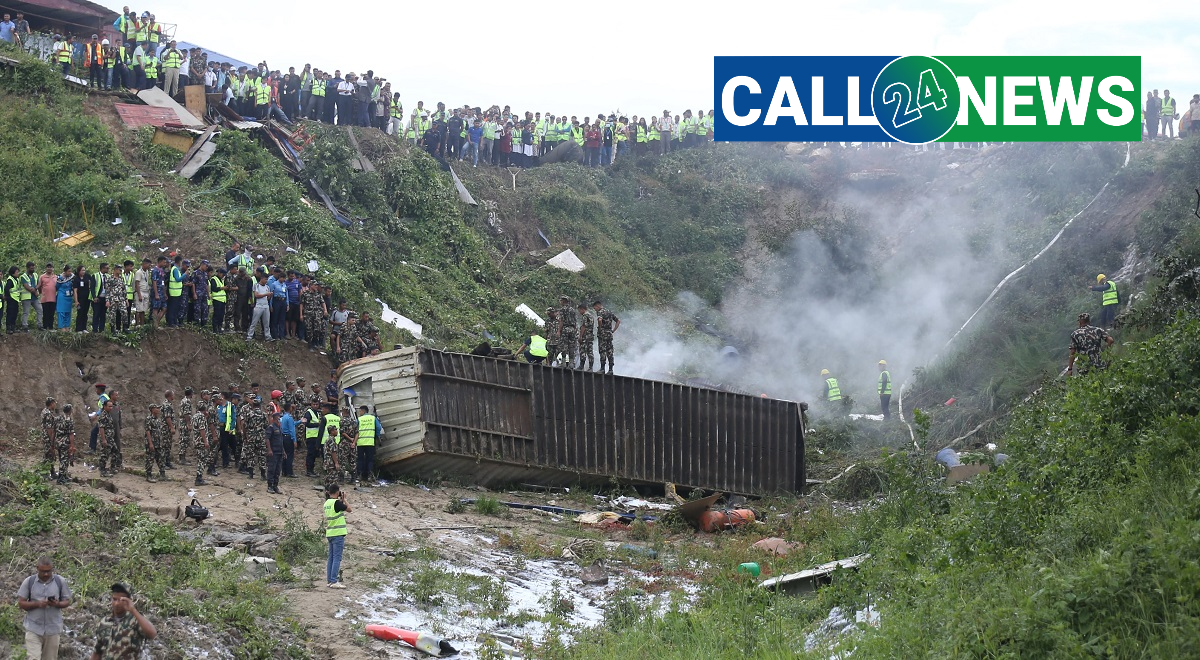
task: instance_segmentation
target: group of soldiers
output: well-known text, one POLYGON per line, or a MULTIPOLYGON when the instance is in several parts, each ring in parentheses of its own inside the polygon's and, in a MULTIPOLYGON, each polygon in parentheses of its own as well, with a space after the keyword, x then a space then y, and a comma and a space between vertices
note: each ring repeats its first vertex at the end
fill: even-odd
MULTIPOLYGON (((266 480, 268 492, 279 493, 279 475, 292 479, 296 448, 304 441, 306 476, 316 477, 316 459, 323 458, 325 485, 370 479, 372 464, 359 471, 357 452, 364 419, 371 428, 360 439, 372 447, 382 431, 365 406, 355 416, 347 405, 339 408, 335 371, 324 388, 315 381, 307 392, 304 378, 286 381, 285 389, 271 391, 265 402, 257 382, 241 393, 233 383, 224 391, 217 387, 196 392, 188 386, 178 404, 173 390, 166 390, 162 403, 150 403, 144 422, 144 476, 151 484, 167 477, 167 471, 188 465, 189 446, 195 463, 195 486, 207 485, 206 476, 219 476, 217 459, 225 469, 232 463, 252 480, 256 473, 266 480)), ((46 398, 41 425, 45 461, 50 464, 51 478, 64 485, 70 481, 68 471, 77 456, 74 408, 70 403, 59 407, 54 397, 46 398)), ((123 468, 121 405, 117 393, 101 383, 95 386, 97 400, 90 448, 98 453, 98 467, 103 477, 110 477, 123 468)))
MULTIPOLYGON (((593 302, 590 310, 584 302, 574 306, 569 296, 560 296, 558 307, 547 307, 545 324, 547 360, 551 366, 557 365, 568 368, 594 371, 593 344, 598 342, 599 371, 612 374, 614 365, 613 348, 613 336, 622 323, 617 316, 605 308, 599 300, 593 302)), ((538 357, 527 351, 526 360, 538 357)))

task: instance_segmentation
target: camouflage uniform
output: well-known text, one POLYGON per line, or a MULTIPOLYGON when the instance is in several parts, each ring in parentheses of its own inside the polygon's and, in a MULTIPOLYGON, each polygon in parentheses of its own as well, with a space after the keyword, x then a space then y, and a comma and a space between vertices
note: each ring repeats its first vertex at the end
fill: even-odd
MULTIPOLYGON (((341 456, 339 455, 340 445, 336 440, 340 439, 340 435, 336 436, 332 436, 323 432, 324 444, 323 449, 324 485, 327 492, 330 486, 339 482, 339 477, 335 463, 335 455, 340 464, 341 456)), ((341 469, 345 469, 345 465, 340 465, 341 469)))
POLYGON ((99 465, 102 476, 115 471, 116 465, 115 455, 120 451, 116 446, 116 434, 114 421, 109 413, 102 411, 98 419, 98 425, 103 435, 99 437, 100 453, 99 465))
POLYGON ((323 299, 320 292, 313 287, 308 287, 301 292, 301 303, 305 309, 303 318, 306 335, 321 339, 312 343, 317 346, 323 346, 324 329, 323 299))
POLYGON ((356 473, 356 447, 358 423, 349 412, 345 412, 340 415, 341 442, 339 448, 341 452, 339 459, 340 467, 352 478, 356 473))
POLYGON ((370 355, 374 350, 378 350, 380 347, 378 339, 378 329, 369 319, 359 322, 357 329, 357 333, 362 340, 364 346, 361 347, 362 357, 370 355))
POLYGON ((59 467, 57 478, 61 481, 66 481, 68 477, 68 468, 70 461, 70 454, 71 438, 75 431, 74 421, 69 415, 59 414, 55 421, 55 432, 56 448, 58 455, 59 467))
POLYGON ((557 359, 559 351, 559 345, 561 334, 561 326, 560 321, 557 317, 557 308, 548 308, 545 323, 545 327, 548 353, 547 364, 552 366, 557 359))
POLYGON ((1075 368, 1080 373, 1087 373, 1092 369, 1103 370, 1108 366, 1108 362, 1102 359, 1101 352, 1109 336, 1106 331, 1098 327, 1090 325, 1076 329, 1071 335, 1071 346, 1076 352, 1075 368))
POLYGON ((608 310, 602 308, 596 315, 596 320, 600 370, 604 373, 606 362, 608 366, 608 373, 612 373, 614 365, 613 356, 613 331, 614 323, 619 321, 618 317, 608 310))
POLYGON ((93 649, 94 654, 102 660, 122 660, 130 658, 140 658, 145 639, 137 619, 130 613, 126 613, 120 619, 115 619, 111 615, 104 618, 97 628, 96 636, 97 640, 93 649))
POLYGON ((175 413, 173 404, 166 400, 161 403, 161 417, 163 420, 163 426, 164 440, 161 444, 156 441, 156 448, 161 453, 160 461, 169 467, 173 467, 172 462, 173 433, 170 429, 175 428, 175 413))
POLYGON ((193 429, 192 425, 193 413, 193 404, 191 398, 186 395, 181 399, 180 406, 180 417, 179 460, 182 465, 186 460, 186 450, 193 440, 193 429))
POLYGON ((56 410, 50 410, 48 407, 43 409, 41 417, 44 452, 44 461, 49 462, 51 466, 51 477, 55 476, 56 444, 56 440, 55 433, 57 418, 59 414, 56 410), (50 429, 49 433, 45 432, 48 426, 50 429))
MULTIPOLYGON (((319 390, 319 385, 318 389, 310 391, 307 400, 308 406, 318 413, 320 415, 325 401, 325 397, 319 390)), ((313 385, 318 386, 315 382, 313 385)))
POLYGON ((595 320, 593 316, 590 312, 586 312, 581 315, 580 319, 578 337, 578 350, 579 368, 582 369, 592 370, 594 366, 594 354, 593 350, 595 331, 595 320))
POLYGON ((357 314, 351 313, 350 317, 344 325, 341 336, 340 345, 342 350, 341 361, 347 361, 352 360, 357 358, 359 349, 357 327, 357 314))
POLYGON ((568 368, 574 369, 575 363, 577 340, 577 311, 568 299, 568 303, 560 307, 557 314, 560 332, 560 350, 563 354, 563 364, 568 368))
POLYGON ((197 479, 201 479, 205 473, 213 464, 215 444, 209 436, 211 428, 208 423, 207 413, 198 411, 191 415, 190 423, 191 437, 194 444, 194 451, 197 468, 196 473, 197 479), (208 439, 209 447, 205 447, 205 439, 208 439))
MULTIPOLYGON (((196 270, 192 275, 196 299, 192 302, 194 309, 194 314, 193 318, 202 326, 207 326, 209 319, 209 275, 202 270, 196 270)), ((181 437, 181 461, 185 445, 181 437)), ((184 420, 188 419, 185 415, 184 420)), ((180 414, 184 414, 182 410, 180 414)))
POLYGON ((123 331, 129 324, 128 312, 126 307, 128 290, 120 271, 114 275, 109 275, 106 284, 110 303, 108 307, 108 316, 109 324, 115 334, 123 331))
POLYGON ((145 471, 147 479, 152 479, 153 475, 152 466, 157 463, 159 475, 165 478, 165 462, 163 458, 164 454, 161 449, 166 441, 167 431, 164 418, 160 416, 156 417, 151 414, 146 416, 144 426, 149 438, 145 445, 145 471), (153 447, 150 446, 153 441, 153 447))
POLYGON ((245 469, 249 469, 251 478, 256 474, 255 469, 256 463, 260 473, 265 472, 266 460, 266 417, 262 410, 251 406, 246 409, 242 417, 245 434, 241 454, 241 466, 245 469))

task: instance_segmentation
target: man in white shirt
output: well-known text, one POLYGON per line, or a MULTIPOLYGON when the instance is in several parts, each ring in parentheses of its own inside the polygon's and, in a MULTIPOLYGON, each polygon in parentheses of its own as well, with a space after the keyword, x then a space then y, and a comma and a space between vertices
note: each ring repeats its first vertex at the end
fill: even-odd
POLYGON ((134 65, 135 77, 135 90, 141 90, 146 89, 146 82, 147 82, 145 70, 146 54, 141 43, 138 43, 133 52, 132 61, 134 65))
POLYGON ((354 119, 352 116, 352 102, 356 87, 354 81, 356 77, 354 73, 350 71, 342 82, 338 84, 336 105, 337 111, 337 124, 347 126, 354 125, 354 119))
POLYGON ((253 288, 254 304, 252 320, 247 333, 247 341, 252 341, 256 330, 261 323, 265 340, 269 342, 273 341, 269 326, 270 316, 270 306, 271 290, 267 283, 267 275, 261 272, 256 272, 257 281, 253 288))
POLYGON ((670 151, 670 145, 673 134, 674 125, 670 115, 669 110, 664 110, 663 115, 659 120, 659 129, 661 136, 660 141, 661 151, 661 155, 664 155, 670 151))
POLYGON ((210 68, 206 70, 204 84, 208 93, 217 93, 216 84, 217 75, 214 68, 218 64, 214 62, 210 64, 210 68))

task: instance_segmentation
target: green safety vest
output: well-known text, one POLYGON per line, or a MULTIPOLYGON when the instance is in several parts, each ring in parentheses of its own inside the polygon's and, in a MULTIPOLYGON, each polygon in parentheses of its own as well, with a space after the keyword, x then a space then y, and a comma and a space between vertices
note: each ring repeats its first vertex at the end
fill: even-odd
POLYGON ((831 377, 825 380, 828 388, 827 400, 831 402, 841 400, 840 389, 836 378, 831 377))
POLYGON ((321 429, 325 429, 331 426, 336 426, 339 430, 339 434, 335 444, 340 444, 342 438, 340 426, 340 417, 335 414, 326 414, 324 417, 324 422, 321 429))
POLYGON ((7 286, 11 285, 9 296, 15 303, 20 301, 20 291, 22 290, 16 278, 8 276, 5 283, 7 286))
POLYGON ((104 282, 104 273, 97 272, 93 277, 94 283, 92 289, 92 295, 93 299, 98 298, 104 282))
POLYGON ((367 414, 359 417, 359 422, 357 438, 357 446, 375 446, 376 416, 367 414))
POLYGON ((622 142, 627 141, 626 126, 622 123, 618 123, 616 126, 616 138, 618 142, 622 142))
POLYGON ((889 371, 885 370, 880 373, 877 386, 878 393, 881 395, 890 395, 892 392, 892 383, 889 371), (886 384, 884 379, 886 375, 886 384))
POLYGON ((648 140, 652 141, 656 141, 660 140, 660 132, 656 124, 651 124, 649 131, 648 140))
POLYGON ((697 127, 697 133, 701 136, 706 136, 708 132, 708 126, 709 122, 707 116, 703 117, 700 117, 697 127))
POLYGON ((647 140, 646 132, 646 128, 639 123, 636 127, 636 143, 645 143, 647 140))
POLYGON ((324 514, 327 537, 346 536, 347 532, 345 512, 337 512, 335 509, 336 499, 327 499, 324 503, 324 514))
POLYGON ((1174 117, 1176 106, 1175 98, 1171 98, 1163 99, 1162 104, 1162 116, 1167 117, 1174 117))
POLYGON ((255 89, 256 101, 256 105, 269 105, 271 88, 269 84, 264 83, 260 80, 256 85, 255 89))
POLYGON ((531 337, 529 349, 530 355, 537 357, 547 357, 549 354, 547 346, 547 340, 543 337, 539 335, 535 335, 531 337))
POLYGON ((105 394, 101 394, 98 398, 98 400, 96 408, 98 411, 103 410, 104 404, 110 399, 109 395, 105 394))
POLYGON ((1102 302, 1102 306, 1115 305, 1119 303, 1117 287, 1115 282, 1108 282, 1108 289, 1103 292, 1102 302))
POLYGON ((395 102, 397 103, 393 103, 390 112, 390 116, 394 118, 401 119, 403 118, 403 107, 401 103, 395 102))
POLYGON ((144 23, 136 30, 136 40, 138 44, 140 44, 149 41, 148 37, 149 35, 149 23, 144 23))
POLYGON ((584 131, 582 127, 573 127, 571 132, 573 141, 577 144, 581 146, 584 144, 584 131))
POLYGON ((225 413, 226 421, 224 431, 231 433, 236 433, 235 426, 234 411, 234 407, 232 403, 227 403, 225 406, 225 413))
POLYGON ((144 71, 147 78, 157 78, 158 74, 158 67, 159 61, 157 57, 151 55, 145 57, 144 71))
POLYGON ((21 287, 20 300, 30 300, 33 294, 24 288, 25 285, 36 288, 37 284, 37 274, 31 275, 27 273, 22 275, 20 279, 21 287))
POLYGON ((164 68, 179 68, 182 64, 183 58, 177 49, 170 49, 162 60, 164 68))
POLYGON ((182 281, 182 273, 177 266, 172 266, 168 283, 168 297, 178 297, 182 295, 183 284, 182 281), (179 277, 179 281, 176 281, 176 273, 179 277))
POLYGON ((311 93, 313 97, 324 97, 326 94, 326 82, 323 78, 319 80, 314 80, 312 84, 311 93))
POLYGON ((486 139, 491 140, 495 138, 496 123, 489 121, 483 124, 483 138, 486 139))
POLYGON ((305 435, 306 439, 315 439, 319 437, 321 431, 320 422, 320 418, 315 410, 309 409, 306 414, 307 420, 305 435))
POLYGON ((211 293, 213 302, 221 302, 223 303, 227 301, 227 293, 224 289, 225 284, 219 276, 214 275, 212 281, 216 286, 216 290, 211 293))
POLYGON ((126 299, 132 301, 135 296, 134 287, 135 289, 134 280, 135 276, 134 273, 122 273, 121 276, 126 288, 126 299))
POLYGON ((688 118, 684 120, 684 133, 688 133, 695 134, 697 129, 696 124, 696 120, 693 118, 688 118))

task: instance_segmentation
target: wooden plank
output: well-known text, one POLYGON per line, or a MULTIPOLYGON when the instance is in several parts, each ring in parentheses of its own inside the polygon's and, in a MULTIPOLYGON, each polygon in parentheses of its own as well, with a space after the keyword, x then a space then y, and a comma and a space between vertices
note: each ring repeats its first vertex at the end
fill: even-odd
POLYGON ((216 149, 216 144, 211 141, 206 142, 188 162, 185 166, 178 170, 179 174, 184 177, 190 179, 210 160, 215 153, 216 149))
POLYGON ((165 146, 181 152, 188 152, 193 144, 194 140, 190 134, 184 135, 176 133, 170 133, 160 128, 156 128, 155 133, 152 139, 152 144, 165 146))
POLYGON ((207 103, 205 89, 203 85, 190 85, 184 88, 185 104, 187 110, 196 117, 201 118, 206 117, 207 103))

